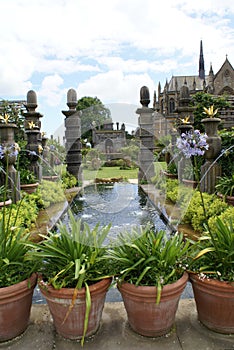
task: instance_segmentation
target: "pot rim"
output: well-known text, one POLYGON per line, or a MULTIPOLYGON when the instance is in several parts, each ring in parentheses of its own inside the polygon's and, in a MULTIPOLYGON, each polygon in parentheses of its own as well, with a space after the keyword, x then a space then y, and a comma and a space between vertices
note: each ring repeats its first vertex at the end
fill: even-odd
MULTIPOLYGON (((74 294, 75 288, 67 288, 65 287, 60 289, 56 289, 52 286, 43 281, 43 277, 39 275, 38 281, 38 285, 40 289, 41 292, 45 297, 50 295, 56 298, 66 299, 70 299, 72 298, 74 294)), ((109 278, 104 278, 90 285, 89 286, 89 290, 91 295, 97 293, 101 293, 109 288, 110 285, 112 281, 112 277, 107 277, 109 278)), ((79 290, 78 291, 77 296, 86 298, 85 297, 86 291, 85 287, 83 287, 79 290)))
MULTIPOLYGON (((117 283, 119 289, 123 290, 127 290, 131 293, 140 292, 144 294, 150 294, 155 295, 157 288, 156 286, 137 286, 134 284, 127 282, 117 283)), ((183 285, 187 283, 188 279, 189 276, 187 272, 185 271, 182 276, 182 277, 177 280, 177 281, 170 284, 164 285, 162 287, 162 295, 165 294, 170 294, 172 289, 177 289, 179 285, 183 285)))
POLYGON ((39 184, 39 182, 36 182, 27 184, 22 183, 21 182, 20 187, 37 187, 39 184))
POLYGON ((218 289, 226 289, 230 291, 234 292, 234 281, 232 282, 226 281, 222 281, 212 278, 214 279, 207 277, 202 277, 204 278, 199 277, 199 274, 195 273, 191 273, 189 274, 189 278, 192 282, 205 286, 209 286, 214 287, 218 289))
POLYGON ((220 122, 221 120, 221 119, 217 117, 206 117, 208 118, 204 118, 200 121, 203 122, 211 121, 220 122))
POLYGON ((30 289, 35 287, 37 283, 37 273, 33 273, 30 277, 22 281, 12 285, 5 287, 0 288, 0 300, 3 298, 8 297, 12 294, 20 294, 22 291, 26 289, 30 290, 30 289))

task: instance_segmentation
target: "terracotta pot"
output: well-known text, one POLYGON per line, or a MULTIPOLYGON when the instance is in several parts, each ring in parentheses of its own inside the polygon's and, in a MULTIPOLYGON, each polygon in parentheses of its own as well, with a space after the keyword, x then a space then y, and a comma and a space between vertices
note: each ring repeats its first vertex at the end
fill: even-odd
POLYGON ((157 288, 153 286, 138 286, 128 283, 123 283, 118 285, 118 288, 121 293, 128 316, 128 321, 132 329, 136 332, 144 336, 154 337, 163 335, 169 332, 173 325, 175 320, 175 316, 178 306, 180 296, 186 285, 188 278, 188 274, 185 272, 183 276, 179 280, 174 283, 167 285, 162 288, 161 299, 158 305, 156 303, 157 288))
POLYGON ((217 193, 217 195, 218 197, 223 199, 225 200, 227 204, 234 206, 234 196, 225 196, 220 193, 217 193))
POLYGON ((185 186, 191 187, 195 189, 196 187, 197 189, 198 183, 198 182, 193 180, 185 179, 182 180, 182 181, 185 186))
POLYGON ((198 319, 208 328, 212 330, 220 333, 229 334, 234 333, 234 285, 229 283, 212 279, 203 279, 199 278, 196 274, 191 274, 190 277, 194 293, 198 316, 198 319))
POLYGON ((226 196, 225 199, 228 204, 234 206, 234 196, 226 196))
MULTIPOLYGON (((81 339, 83 335, 85 311, 86 307, 85 294, 85 287, 79 290, 74 304, 67 318, 66 317, 69 308, 71 304, 74 293, 74 288, 62 288, 57 290, 50 286, 45 286, 42 280, 38 282, 41 292, 45 297, 51 313, 57 333, 65 338, 72 339, 81 339)), ((91 297, 91 307, 87 332, 86 331, 86 336, 90 336, 96 333, 99 327, 105 300, 106 293, 111 283, 111 278, 104 279, 94 284, 89 286, 91 297)))
POLYGON ((11 199, 7 199, 4 203, 4 201, 0 202, 0 209, 5 206, 10 206, 8 205, 12 204, 12 200, 11 199))
POLYGON ((43 180, 55 182, 58 181, 59 177, 58 175, 55 175, 51 176, 42 176, 42 178, 43 180))
POLYGON ((39 183, 35 183, 31 184, 21 184, 20 186, 21 190, 26 192, 30 194, 36 191, 37 187, 38 187, 39 183))
POLYGON ((162 173, 168 178, 174 179, 178 179, 178 174, 172 174, 165 171, 162 173))
POLYGON ((27 328, 30 315, 31 306, 32 302, 33 291, 36 285, 37 279, 37 275, 33 274, 29 279, 8 287, 0 288, 0 341, 5 341, 14 338, 24 332, 27 328))

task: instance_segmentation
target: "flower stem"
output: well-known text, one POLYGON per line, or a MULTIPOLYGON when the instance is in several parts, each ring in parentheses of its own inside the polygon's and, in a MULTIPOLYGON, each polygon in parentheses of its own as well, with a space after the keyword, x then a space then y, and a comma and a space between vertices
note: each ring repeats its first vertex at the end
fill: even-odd
POLYGON ((201 189, 200 177, 199 176, 198 165, 197 160, 195 155, 194 160, 194 164, 195 178, 198 183, 198 187, 201 199, 202 206, 203 210, 204 218, 205 216, 205 221, 207 228, 210 234, 210 228, 208 223, 208 219, 207 217, 205 205, 203 195, 201 189))

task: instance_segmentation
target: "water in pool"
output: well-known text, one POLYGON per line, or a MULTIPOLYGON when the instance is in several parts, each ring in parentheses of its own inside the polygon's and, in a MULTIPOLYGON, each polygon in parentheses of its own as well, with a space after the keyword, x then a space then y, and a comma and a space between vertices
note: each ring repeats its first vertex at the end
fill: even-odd
MULTIPOLYGON (((92 227, 98 223, 102 226, 107 225, 111 222, 111 229, 108 238, 116 236, 119 231, 131 230, 132 227, 144 226, 148 223, 159 230, 162 229, 166 229, 166 225, 155 208, 144 193, 137 185, 128 183, 115 183, 113 184, 92 185, 85 188, 83 193, 76 196, 72 204, 71 208, 76 217, 80 218, 86 222, 92 227)), ((69 219, 66 214, 63 219, 65 223, 69 219)))
MULTIPOLYGON (((112 225, 108 239, 112 239, 120 232, 126 230, 131 230, 132 227, 139 227, 139 225, 145 226, 148 223, 156 229, 167 229, 165 222, 161 219, 159 214, 148 198, 138 186, 138 185, 126 183, 116 183, 112 184, 93 185, 85 188, 83 193, 76 196, 72 204, 71 208, 76 217, 85 221, 92 227, 100 222, 100 226, 108 225, 111 221, 112 225)), ((118 301, 122 300, 120 294, 116 288, 111 288, 107 294, 106 301, 118 301)), ((46 303, 37 286, 34 292, 33 303, 46 303)), ((193 296, 191 287, 189 283, 182 297, 188 298, 193 296)), ((63 218, 62 222, 66 223, 68 219, 67 213, 63 218)))

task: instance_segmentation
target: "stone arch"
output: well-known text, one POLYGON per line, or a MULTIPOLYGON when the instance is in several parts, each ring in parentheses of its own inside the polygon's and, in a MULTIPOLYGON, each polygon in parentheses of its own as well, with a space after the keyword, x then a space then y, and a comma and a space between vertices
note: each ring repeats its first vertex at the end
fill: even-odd
POLYGON ((223 87, 218 93, 218 95, 226 94, 230 95, 234 95, 234 91, 231 87, 227 86, 223 87))
POLYGON ((106 138, 105 145, 105 152, 108 153, 113 153, 114 148, 113 146, 113 142, 109 137, 107 140, 106 138))
POLYGON ((175 102, 174 98, 170 98, 169 103, 169 113, 173 113, 175 109, 175 102))

